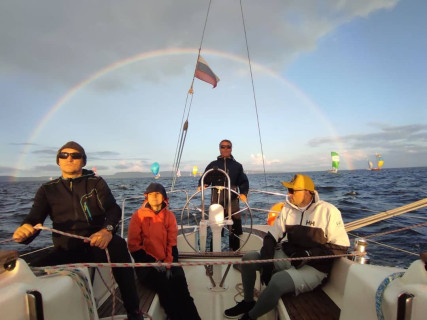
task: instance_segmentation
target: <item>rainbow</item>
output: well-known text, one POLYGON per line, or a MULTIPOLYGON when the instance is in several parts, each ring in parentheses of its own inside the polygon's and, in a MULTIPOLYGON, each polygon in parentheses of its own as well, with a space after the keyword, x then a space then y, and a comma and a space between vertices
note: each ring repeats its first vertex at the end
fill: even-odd
MULTIPOLYGON (((197 55, 199 48, 168 48, 170 49, 157 50, 141 53, 113 63, 94 73, 74 86, 61 97, 49 110, 42 118, 31 133, 20 154, 13 176, 17 176, 19 169, 22 165, 31 146, 43 127, 48 123, 52 116, 56 113, 83 88, 93 82, 107 74, 121 68, 140 61, 155 58, 167 56, 188 54, 197 55)), ((276 72, 260 64, 252 62, 253 67, 262 72, 279 81, 292 90, 304 101, 309 108, 317 114, 324 124, 328 127, 338 146, 344 149, 342 144, 337 135, 334 128, 319 108, 307 95, 294 85, 276 72)), ((247 63, 247 58, 240 56, 220 51, 209 49, 203 49, 203 54, 218 56, 224 58, 241 63, 247 63)), ((350 160, 346 159, 347 167, 352 170, 354 167, 350 160)))

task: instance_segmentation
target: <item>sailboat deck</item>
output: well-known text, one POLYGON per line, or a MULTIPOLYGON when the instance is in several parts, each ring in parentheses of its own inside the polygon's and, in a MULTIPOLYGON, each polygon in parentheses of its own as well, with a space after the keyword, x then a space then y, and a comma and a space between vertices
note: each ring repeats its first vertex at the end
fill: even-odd
MULTIPOLYGON (((137 290, 140 301, 140 309, 147 314, 156 293, 147 287, 142 285, 139 281, 136 281, 137 290)), ((106 318, 111 316, 112 314, 113 303, 112 296, 109 296, 107 300, 98 308, 98 314, 99 318, 106 318)), ((121 296, 118 287, 115 290, 116 299, 115 304, 115 314, 126 314, 126 311, 121 300, 121 296)))
POLYGON ((320 287, 313 291, 301 294, 297 296, 293 294, 287 294, 282 296, 282 300, 285 306, 291 320, 338 320, 340 315, 340 309, 320 287))

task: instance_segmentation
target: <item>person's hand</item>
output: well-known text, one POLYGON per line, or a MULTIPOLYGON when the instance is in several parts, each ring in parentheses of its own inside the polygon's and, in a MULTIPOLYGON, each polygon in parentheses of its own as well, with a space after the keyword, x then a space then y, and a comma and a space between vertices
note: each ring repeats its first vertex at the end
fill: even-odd
POLYGON ((269 263, 263 265, 261 274, 260 275, 261 282, 266 285, 268 285, 268 284, 271 279, 273 272, 273 263, 269 263))
POLYGON ((101 229, 101 230, 93 234, 89 237, 89 240, 84 240, 84 242, 90 242, 90 245, 93 246, 97 247, 103 250, 106 249, 113 236, 111 232, 105 229, 101 229))
MULTIPOLYGON (((309 250, 299 250, 291 254, 290 258, 298 258, 309 257, 311 254, 309 250)), ((300 268, 307 263, 307 260, 302 259, 300 260, 292 260, 291 263, 296 269, 300 268)))
POLYGON ((240 197, 240 200, 244 201, 242 202, 247 202, 247 196, 243 194, 240 194, 239 199, 240 197))
MULTIPOLYGON (((155 269, 159 272, 166 272, 166 267, 164 266, 154 266, 155 269)), ((159 260, 157 261, 156 262, 156 263, 160 263, 164 262, 159 260)))
MULTIPOLYGON (((197 192, 201 191, 201 186, 198 186, 197 191, 197 192)), ((206 189, 208 185, 206 184, 204 184, 204 189, 206 189)))
MULTIPOLYGON (((37 231, 32 225, 28 224, 23 224, 23 225, 17 228, 14 233, 12 237, 13 238, 15 242, 20 243, 26 240, 35 234, 37 231)), ((35 226, 42 226, 42 224, 38 224, 35 226)))

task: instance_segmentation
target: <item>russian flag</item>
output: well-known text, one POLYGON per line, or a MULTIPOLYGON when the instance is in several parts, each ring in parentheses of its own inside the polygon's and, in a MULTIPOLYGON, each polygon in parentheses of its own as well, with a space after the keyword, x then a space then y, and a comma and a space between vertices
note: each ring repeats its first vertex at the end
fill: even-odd
POLYGON ((220 80, 210 68, 204 59, 199 55, 195 72, 195 77, 201 80, 211 84, 213 85, 213 88, 215 88, 220 80))

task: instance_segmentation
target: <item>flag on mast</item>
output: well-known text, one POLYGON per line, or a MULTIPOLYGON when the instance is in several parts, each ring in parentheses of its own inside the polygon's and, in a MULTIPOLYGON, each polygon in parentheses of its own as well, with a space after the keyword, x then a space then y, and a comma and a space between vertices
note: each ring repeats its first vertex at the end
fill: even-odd
POLYGON ((204 59, 199 55, 195 72, 195 77, 201 80, 211 84, 213 85, 213 88, 215 88, 220 80, 210 68, 204 59))

